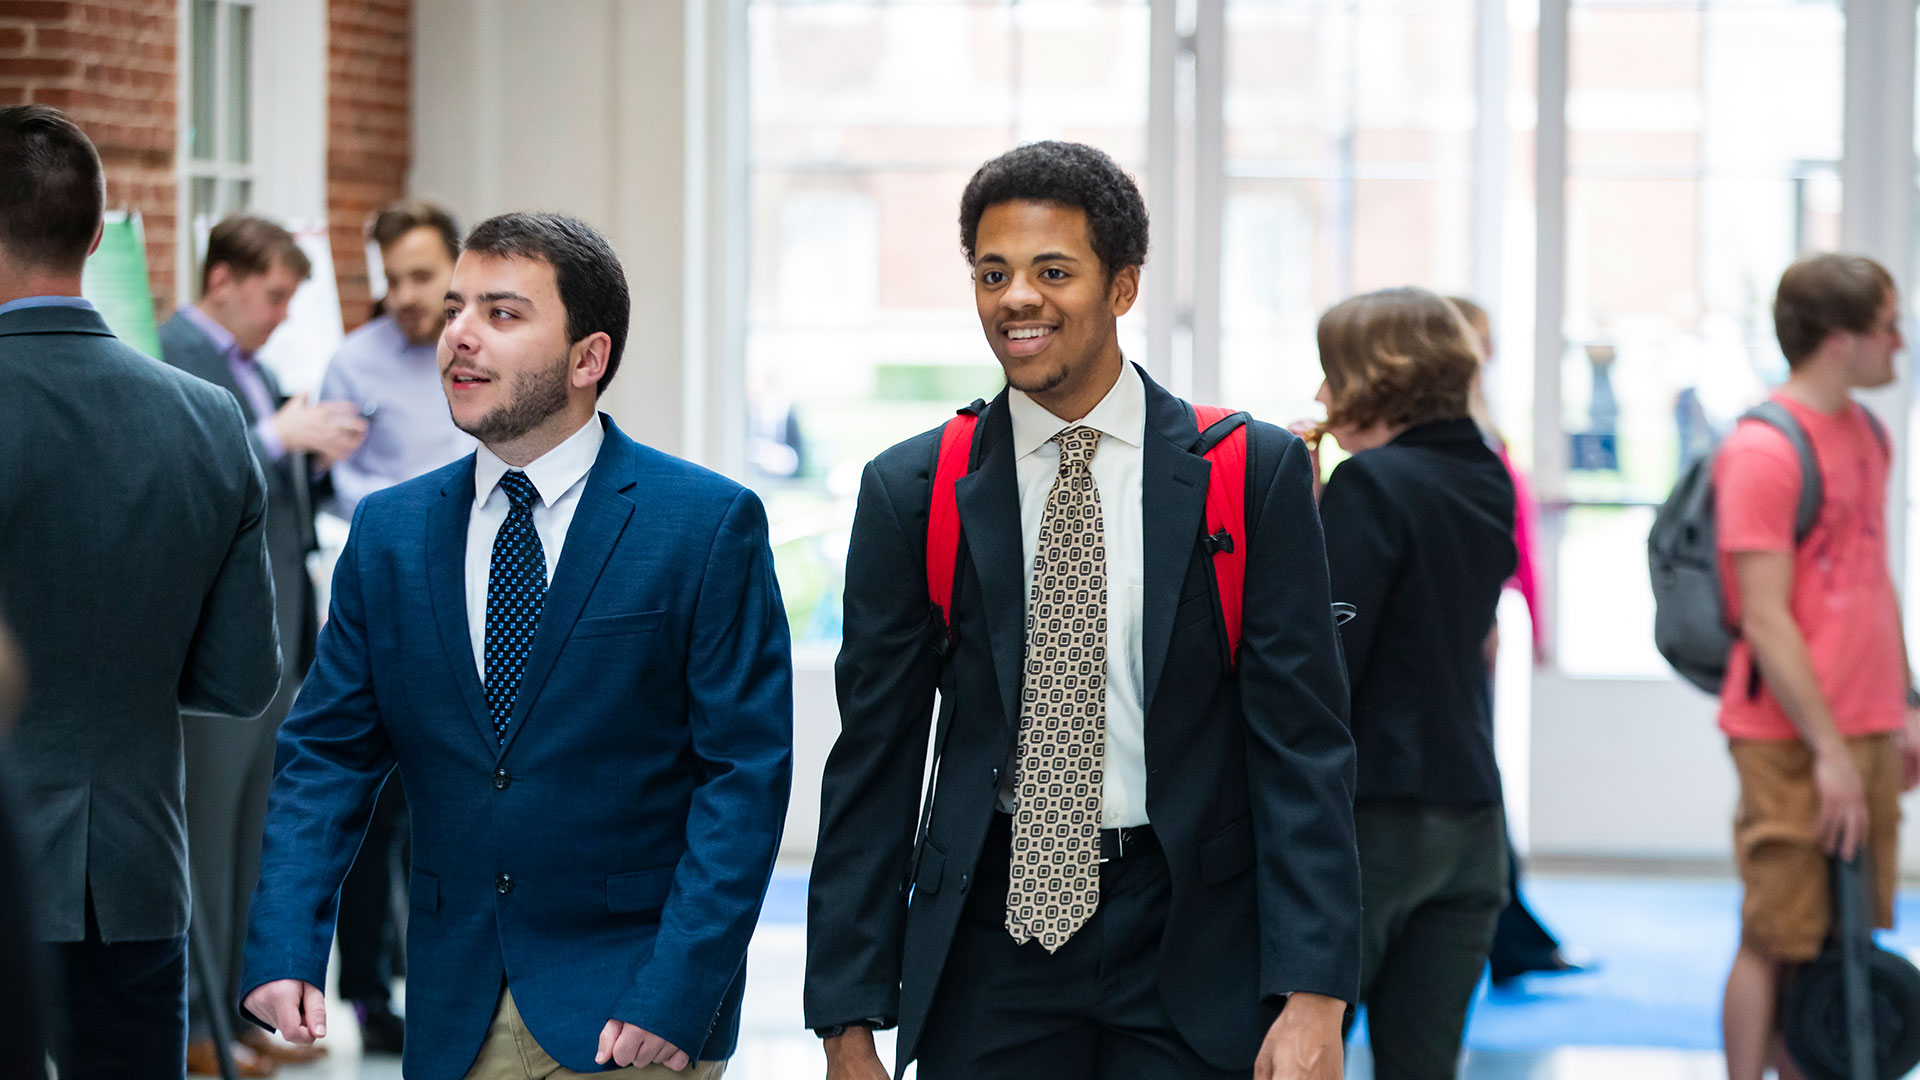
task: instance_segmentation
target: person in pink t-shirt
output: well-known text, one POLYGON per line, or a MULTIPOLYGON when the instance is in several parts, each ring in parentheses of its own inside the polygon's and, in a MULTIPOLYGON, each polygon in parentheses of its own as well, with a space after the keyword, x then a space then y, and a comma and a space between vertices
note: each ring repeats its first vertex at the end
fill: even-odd
POLYGON ((1897 866, 1898 796, 1920 777, 1920 735, 1897 598, 1889 571, 1885 495, 1891 460, 1884 432, 1849 392, 1892 382, 1894 357, 1902 348, 1897 289, 1886 269, 1861 256, 1817 255, 1796 261, 1782 277, 1774 305, 1775 328, 1792 374, 1773 399, 1792 412, 1811 438, 1823 485, 1821 513, 1806 541, 1796 544, 1795 527, 1802 478, 1800 459, 1784 434, 1760 422, 1741 423, 1715 459, 1716 522, 1730 617, 1739 630, 1722 690, 1720 718, 1741 783, 1734 849, 1745 889, 1740 946, 1726 987, 1723 1020, 1729 1080, 1758 1080, 1771 1064, 1786 1078, 1801 1074, 1775 1050, 1777 999, 1796 966, 1817 956, 1830 923, 1828 856, 1869 852, 1879 925, 1891 926, 1897 866))

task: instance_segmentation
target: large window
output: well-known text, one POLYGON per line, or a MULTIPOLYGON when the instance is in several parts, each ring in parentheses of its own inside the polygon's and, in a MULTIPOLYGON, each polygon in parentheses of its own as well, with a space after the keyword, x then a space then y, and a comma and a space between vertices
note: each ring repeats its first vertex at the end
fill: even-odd
POLYGON ((253 103, 255 96, 255 10, 250 0, 187 0, 187 12, 181 166, 182 220, 190 227, 193 243, 180 244, 181 302, 190 300, 197 288, 206 232, 224 215, 250 209, 256 176, 253 103))
POLYGON ((1320 374, 1313 330, 1325 308, 1358 291, 1409 284, 1476 299, 1494 315, 1496 350, 1486 387, 1517 464, 1542 463, 1558 661, 1576 676, 1658 675, 1643 551, 1652 511, 1685 464, 1784 373, 1767 312, 1774 281, 1796 253, 1839 246, 1844 16, 1834 0, 1552 0, 1567 52, 1542 48, 1541 0, 748 0, 750 259, 745 307, 752 469, 773 510, 781 567, 802 641, 837 637, 838 589, 858 468, 876 452, 1001 385, 973 312, 953 220, 963 180, 983 160, 1017 143, 1055 135, 1102 145, 1141 179, 1156 217, 1144 301, 1123 324, 1126 348, 1176 391, 1236 405, 1276 423, 1311 417, 1320 374), (1542 108, 1565 139, 1565 160, 1538 158, 1542 108), (1542 285, 1535 252, 1564 257, 1563 273, 1542 285), (1544 311, 1557 333, 1535 333, 1544 311))
POLYGON ((1651 644, 1652 604, 1644 564, 1644 540, 1654 512, 1685 464, 1711 446, 1737 416, 1785 376, 1768 309, 1780 273, 1797 254, 1839 246, 1843 17, 1838 0, 1574 0, 1569 27, 1566 277, 1561 416, 1569 447, 1558 620, 1561 667, 1576 675, 1659 675, 1668 671, 1651 644))

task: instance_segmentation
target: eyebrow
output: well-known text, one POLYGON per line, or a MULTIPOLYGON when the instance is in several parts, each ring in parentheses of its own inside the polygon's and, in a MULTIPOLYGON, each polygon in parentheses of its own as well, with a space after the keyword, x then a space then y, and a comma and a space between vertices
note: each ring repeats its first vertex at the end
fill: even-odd
MULTIPOLYGON (((514 292, 501 291, 478 294, 474 299, 474 303, 493 303, 503 301, 517 301, 531 306, 532 302, 529 298, 514 292)), ((455 291, 449 290, 445 295, 444 300, 451 302, 464 302, 465 298, 455 291)))
MULTIPOLYGON (((1055 251, 1042 253, 1031 258, 1030 265, 1035 265, 1046 262, 1064 262, 1077 263, 1082 261, 1064 252, 1055 251)), ((1009 260, 999 254, 988 254, 979 257, 976 263, 993 263, 1001 265, 1009 265, 1009 260)))

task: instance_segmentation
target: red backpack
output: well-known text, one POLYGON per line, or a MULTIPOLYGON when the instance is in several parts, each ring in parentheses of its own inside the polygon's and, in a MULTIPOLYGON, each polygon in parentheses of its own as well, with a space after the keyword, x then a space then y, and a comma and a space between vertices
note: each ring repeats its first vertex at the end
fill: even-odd
MULTIPOLYGON (((1241 636, 1246 553, 1245 499, 1248 414, 1216 406, 1194 406, 1197 431, 1194 447, 1212 464, 1205 504, 1206 543, 1214 558, 1214 573, 1226 633, 1228 664, 1235 665, 1241 636)), ((926 555, 928 596, 950 641, 951 607, 961 531, 955 485, 974 465, 977 422, 986 402, 977 400, 948 421, 943 430, 929 513, 926 555)))

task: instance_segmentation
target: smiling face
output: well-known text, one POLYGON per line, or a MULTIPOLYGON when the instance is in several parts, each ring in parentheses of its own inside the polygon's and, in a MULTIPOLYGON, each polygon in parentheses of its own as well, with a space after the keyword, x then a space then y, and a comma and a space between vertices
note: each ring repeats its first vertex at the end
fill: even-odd
POLYGON ((552 266, 537 259, 499 257, 468 252, 459 258, 445 301, 438 357, 453 422, 511 463, 523 464, 565 438, 594 414, 595 384, 605 369, 609 341, 605 333, 590 334, 578 342, 569 342, 566 313, 552 266))
POLYGON ((1109 275, 1092 249, 1086 212, 1056 202, 1015 200, 991 205, 981 215, 975 241, 974 279, 977 310, 986 336, 1011 385, 1051 408, 1049 400, 1078 401, 1097 389, 1088 408, 1112 385, 1122 361, 1117 339, 1117 319, 1131 308, 1138 291, 1139 267, 1125 267, 1109 275))

